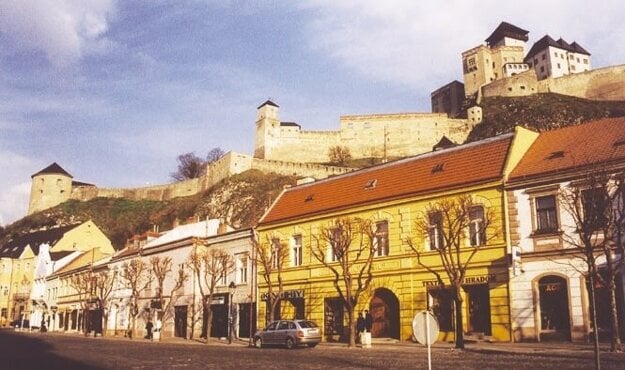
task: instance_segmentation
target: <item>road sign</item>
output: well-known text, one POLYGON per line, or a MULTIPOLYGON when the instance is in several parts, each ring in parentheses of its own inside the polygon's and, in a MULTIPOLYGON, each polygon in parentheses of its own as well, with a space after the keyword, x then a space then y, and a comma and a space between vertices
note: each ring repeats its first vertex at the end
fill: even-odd
POLYGON ((415 316, 412 323, 413 332, 414 336, 418 342, 424 345, 430 345, 436 342, 439 334, 439 326, 437 321, 435 317, 431 312, 427 311, 419 311, 415 316))

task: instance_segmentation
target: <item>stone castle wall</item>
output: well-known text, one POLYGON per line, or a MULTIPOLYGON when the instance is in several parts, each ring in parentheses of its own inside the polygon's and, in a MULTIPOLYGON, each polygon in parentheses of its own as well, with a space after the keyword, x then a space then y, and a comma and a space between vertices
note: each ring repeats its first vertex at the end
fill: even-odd
POLYGON ((495 81, 482 87, 482 96, 486 97, 507 96, 505 97, 525 96, 537 93, 546 93, 550 92, 593 100, 625 100, 625 65, 619 65, 587 71, 555 78, 549 78, 538 81, 535 72, 531 70, 505 79, 495 81))

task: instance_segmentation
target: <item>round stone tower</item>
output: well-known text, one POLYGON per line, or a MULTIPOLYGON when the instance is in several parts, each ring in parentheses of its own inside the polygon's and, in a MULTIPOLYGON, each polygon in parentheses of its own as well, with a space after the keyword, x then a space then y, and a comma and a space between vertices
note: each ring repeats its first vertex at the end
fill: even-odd
POLYGON ((72 191, 72 176, 56 163, 54 163, 31 176, 32 180, 31 190, 29 204, 28 215, 53 207, 69 199, 72 191))

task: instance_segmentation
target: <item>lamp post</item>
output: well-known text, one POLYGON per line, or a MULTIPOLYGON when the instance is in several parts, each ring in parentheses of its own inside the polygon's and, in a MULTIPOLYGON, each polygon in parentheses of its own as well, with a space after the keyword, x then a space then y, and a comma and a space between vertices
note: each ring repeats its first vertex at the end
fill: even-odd
POLYGON ((231 344, 232 342, 233 318, 232 311, 233 307, 232 298, 233 300, 233 295, 235 291, 236 287, 235 283, 233 281, 229 284, 228 289, 229 294, 228 321, 228 343, 231 344))

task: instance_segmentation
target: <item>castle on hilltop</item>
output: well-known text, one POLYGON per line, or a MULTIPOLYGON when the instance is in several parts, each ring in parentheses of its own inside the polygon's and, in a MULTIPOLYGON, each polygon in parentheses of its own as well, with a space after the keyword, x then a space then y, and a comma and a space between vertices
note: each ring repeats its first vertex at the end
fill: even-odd
POLYGON ((389 158, 409 156, 431 151, 438 142, 448 145, 465 140, 472 127, 466 119, 451 119, 446 114, 412 113, 362 115, 341 116, 339 131, 304 131, 298 123, 279 121, 279 105, 268 100, 257 108, 254 155, 232 152, 228 152, 218 160, 208 165, 201 177, 175 183, 135 188, 101 188, 89 183, 74 181, 72 175, 55 163, 32 175, 32 182, 28 214, 32 214, 52 207, 71 199, 84 201, 99 197, 125 198, 135 200, 164 200, 201 193, 230 176, 252 169, 286 175, 318 179, 349 172, 355 169, 330 165, 329 151, 332 146, 346 147, 354 158, 389 158))
POLYGON ((481 98, 491 96, 523 96, 544 92, 550 92, 596 100, 625 100, 625 65, 592 70, 589 52, 576 42, 569 43, 561 38, 556 41, 547 35, 536 42, 526 55, 525 50, 529 32, 503 21, 485 41, 485 43, 462 53, 464 84, 456 80, 431 93, 432 113, 398 113, 351 115, 340 116, 338 129, 329 131, 306 131, 298 123, 280 121, 278 104, 268 99, 257 108, 253 155, 230 152, 207 166, 202 177, 175 183, 136 188, 100 188, 92 184, 74 181, 72 176, 55 162, 33 175, 28 214, 48 209, 70 199, 87 200, 97 197, 109 197, 133 199, 164 200, 197 194, 211 188, 221 180, 250 169, 308 178, 320 179, 354 170, 350 168, 330 165, 330 150, 335 147, 347 150, 353 159, 374 158, 383 160, 421 154, 445 146, 464 142, 473 127, 482 121, 481 98))
POLYGON ((455 80, 431 93, 432 112, 448 113, 451 117, 464 113, 468 102, 480 103, 481 98, 499 96, 512 97, 551 92, 593 100, 625 100, 625 65, 607 67, 592 70, 591 54, 576 41, 570 43, 561 38, 557 40, 548 35, 542 37, 526 52, 529 31, 506 22, 501 22, 497 28, 485 39, 485 43, 462 52, 463 84, 455 80))

